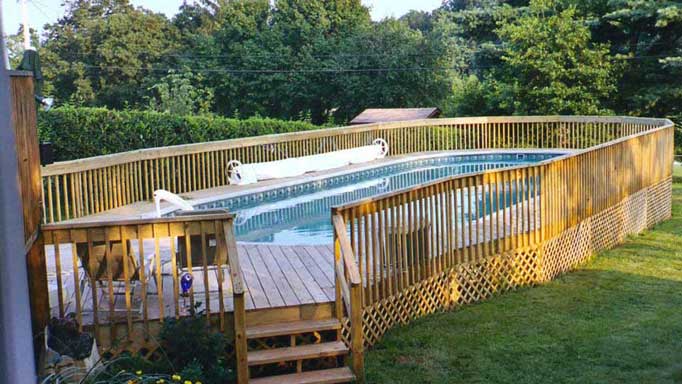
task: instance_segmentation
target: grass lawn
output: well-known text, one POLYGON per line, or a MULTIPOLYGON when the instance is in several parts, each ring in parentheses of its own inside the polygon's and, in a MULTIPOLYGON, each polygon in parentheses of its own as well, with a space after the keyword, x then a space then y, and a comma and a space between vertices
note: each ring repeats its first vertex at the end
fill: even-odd
POLYGON ((366 354, 367 382, 373 383, 682 383, 682 177, 682 170, 677 169, 673 195, 673 218, 650 231, 631 238, 622 246, 598 255, 584 266, 545 285, 533 288, 523 288, 453 312, 437 314, 390 331, 381 342, 366 354))

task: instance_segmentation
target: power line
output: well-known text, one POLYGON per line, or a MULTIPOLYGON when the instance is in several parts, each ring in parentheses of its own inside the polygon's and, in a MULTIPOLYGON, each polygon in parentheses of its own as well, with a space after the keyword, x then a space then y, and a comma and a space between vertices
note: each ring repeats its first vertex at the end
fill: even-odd
MULTIPOLYGON (((42 8, 38 6, 40 4, 35 0, 29 0, 28 2, 37 10, 44 16, 45 16, 47 20, 50 20, 51 18, 42 8)), ((43 7, 44 7, 44 5, 40 5, 43 7)))
MULTIPOLYGON (((286 54, 270 52, 261 52, 263 53, 239 54, 195 54, 173 53, 159 54, 154 56, 159 58, 166 57, 188 59, 219 59, 224 58, 245 60, 246 59, 255 59, 262 58, 267 59, 278 58, 287 59, 304 57, 305 58, 317 58, 321 59, 328 58, 362 58, 385 57, 440 57, 444 54, 440 52, 436 53, 419 52, 421 53, 408 53, 392 52, 368 54, 340 54, 342 53, 333 54, 301 55, 297 53, 286 54)), ((508 48, 508 46, 503 44, 492 44, 487 46, 480 46, 476 48, 471 48, 463 47, 464 50, 470 53, 478 53, 508 48)), ((91 53, 79 52, 70 52, 69 54, 75 56, 91 56, 91 53)), ((664 43, 660 42, 659 43, 643 44, 636 44, 636 46, 652 46, 664 43)))
POLYGON ((103 70, 109 69, 120 70, 143 70, 154 72, 158 72, 181 71, 186 69, 193 72, 212 73, 247 74, 298 74, 321 73, 361 73, 384 72, 401 72, 424 71, 442 71, 455 70, 458 68, 450 67, 403 67, 381 68, 331 68, 309 69, 245 69, 223 68, 168 68, 129 66, 102 66, 84 65, 83 68, 103 70))
MULTIPOLYGON (((290 69, 266 68, 210 68, 186 67, 180 68, 145 66, 127 66, 105 65, 94 65, 84 64, 82 68, 99 71, 112 70, 134 70, 161 73, 189 71, 199 73, 204 73, 245 74, 268 75, 285 74, 308 74, 319 73, 323 74, 366 73, 412 72, 439 72, 452 71, 464 69, 469 70, 487 69, 499 67, 499 65, 473 65, 430 67, 385 67, 363 68, 312 68, 290 69)), ((668 55, 653 55, 649 56, 627 57, 611 57, 610 60, 622 60, 631 61, 671 57, 668 55)))

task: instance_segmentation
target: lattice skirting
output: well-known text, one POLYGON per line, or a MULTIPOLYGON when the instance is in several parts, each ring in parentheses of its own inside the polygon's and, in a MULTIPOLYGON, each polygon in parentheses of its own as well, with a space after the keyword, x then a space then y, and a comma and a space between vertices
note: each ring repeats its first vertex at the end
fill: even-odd
MULTIPOLYGON (((373 346, 392 327, 405 324, 417 318, 440 311, 450 310, 462 305, 487 299, 494 295, 519 287, 545 282, 580 265, 596 252, 612 247, 622 242, 628 235, 638 233, 670 217, 671 213, 672 180, 670 178, 628 197, 618 204, 587 219, 542 244, 514 250, 473 263, 461 264, 365 308, 363 314, 363 328, 365 347, 373 346)), ((350 334, 350 322, 344 318, 343 338, 348 342, 350 334)))
POLYGON ((542 251, 543 281, 547 281, 576 267, 596 252, 611 248, 623 242, 628 235, 639 233, 670 217, 672 205, 672 178, 668 179, 638 192, 626 198, 618 204, 603 211, 583 221, 576 226, 545 242, 542 251))
MULTIPOLYGON (((542 275, 538 246, 534 246, 503 253, 476 263, 463 264, 425 280, 397 294, 382 300, 364 309, 363 318, 364 343, 366 347, 374 345, 389 329, 398 324, 403 325, 417 318, 440 311, 450 310, 458 306, 484 300, 496 294, 502 293, 519 286, 534 284, 542 275)), ((344 335, 347 339, 350 324, 346 321, 344 335)))

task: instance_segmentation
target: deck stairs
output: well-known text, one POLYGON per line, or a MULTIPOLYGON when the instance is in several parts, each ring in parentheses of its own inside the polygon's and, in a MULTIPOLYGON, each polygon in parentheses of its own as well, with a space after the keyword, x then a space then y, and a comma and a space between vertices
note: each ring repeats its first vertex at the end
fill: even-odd
POLYGON ((341 338, 341 324, 337 318, 283 322, 247 327, 246 336, 248 343, 247 363, 250 378, 248 382, 254 384, 324 384, 347 383, 355 380, 355 376, 345 362, 350 351, 341 338))

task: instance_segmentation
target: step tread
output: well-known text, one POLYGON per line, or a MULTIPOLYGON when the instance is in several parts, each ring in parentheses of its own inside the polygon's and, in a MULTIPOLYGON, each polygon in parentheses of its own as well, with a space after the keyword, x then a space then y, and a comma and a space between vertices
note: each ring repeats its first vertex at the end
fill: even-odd
POLYGON ((331 369, 312 371, 292 374, 273 376, 255 379, 248 381, 252 384, 327 384, 346 383, 355 380, 355 376, 352 372, 349 367, 340 367, 331 369))
POLYGON ((338 319, 332 318, 333 319, 315 320, 310 320, 290 322, 286 322, 271 324, 249 327, 246 331, 246 335, 248 339, 279 336, 284 335, 291 335, 319 331, 336 330, 341 328, 341 325, 338 319))
POLYGON ((286 361, 292 361, 342 355, 348 353, 348 347, 341 341, 330 342, 297 346, 293 347, 276 348, 267 350, 248 351, 247 360, 249 366, 268 364, 286 361))

